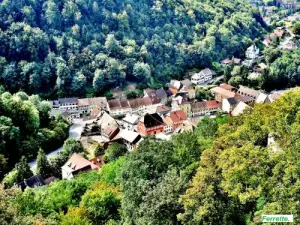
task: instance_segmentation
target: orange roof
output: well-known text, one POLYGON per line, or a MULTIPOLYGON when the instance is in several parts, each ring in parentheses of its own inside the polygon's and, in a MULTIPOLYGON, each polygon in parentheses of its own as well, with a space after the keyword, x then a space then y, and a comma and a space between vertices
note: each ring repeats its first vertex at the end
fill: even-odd
POLYGON ((207 106, 208 109, 219 108, 221 107, 221 103, 219 103, 215 100, 211 100, 213 101, 208 101, 206 102, 207 106))
POLYGON ((187 118, 187 117, 185 113, 181 110, 176 110, 178 111, 171 112, 169 117, 170 117, 174 124, 175 123, 188 119, 187 118))
POLYGON ((224 83, 220 85, 221 88, 231 91, 233 88, 234 90, 234 87, 228 84, 224 83))
POLYGON ((173 94, 177 94, 178 92, 178 90, 174 88, 169 88, 169 89, 172 93, 173 94))
POLYGON ((230 98, 235 96, 235 93, 225 89, 221 87, 214 87, 216 88, 212 88, 211 91, 222 95, 223 97, 230 98))

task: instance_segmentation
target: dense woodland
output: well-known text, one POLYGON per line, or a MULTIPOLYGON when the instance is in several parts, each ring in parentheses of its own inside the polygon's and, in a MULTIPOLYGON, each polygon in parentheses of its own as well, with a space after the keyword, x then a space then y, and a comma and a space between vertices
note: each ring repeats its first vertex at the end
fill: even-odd
POLYGON ((179 78, 187 68, 210 66, 214 62, 234 55, 239 57, 254 39, 261 36, 262 25, 259 11, 251 6, 244 0, 196 0, 192 1, 184 0, 141 0, 137 1, 129 0, 49 0, 45 1, 29 0, 3 0, 0 4, 0 81, 9 92, 16 92, 22 90, 30 94, 38 93, 45 97, 90 95, 101 93, 113 87, 121 86, 128 81, 135 81, 141 86, 147 86, 155 87, 163 85, 172 77, 179 78))
POLYGON ((68 135, 69 124, 61 118, 55 119, 50 117, 50 106, 47 101, 43 101, 36 95, 29 96, 23 92, 18 92, 13 95, 7 92, 0 86, 0 172, 1 170, 0 180, 6 172, 12 169, 22 156, 26 159, 32 159, 36 156, 40 148, 47 152, 52 151, 61 146, 68 135))
MULTIPOLYGON (((201 224, 228 225, 245 225, 258 224, 261 213, 270 214, 294 214, 294 222, 299 223, 299 150, 299 131, 300 89, 288 93, 272 104, 256 105, 240 116, 236 117, 219 116, 215 119, 206 118, 200 122, 196 130, 192 133, 186 133, 175 135, 171 141, 158 141, 150 138, 145 139, 139 146, 137 151, 113 158, 98 172, 89 172, 81 174, 71 181, 56 181, 48 186, 32 189, 27 189, 23 192, 15 187, 8 189, 0 188, 0 224, 62 224, 66 225, 99 224, 116 225, 114 224, 139 225, 151 224, 159 225, 174 224, 197 225, 201 224), (274 139, 274 144, 267 144, 270 137, 274 139)), ((69 142, 69 151, 79 148, 69 142)))

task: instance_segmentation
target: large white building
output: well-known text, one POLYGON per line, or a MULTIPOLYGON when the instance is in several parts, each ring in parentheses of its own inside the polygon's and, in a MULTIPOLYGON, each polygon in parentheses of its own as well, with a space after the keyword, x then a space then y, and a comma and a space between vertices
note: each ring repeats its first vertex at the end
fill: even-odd
POLYGON ((255 45, 251 45, 247 50, 246 53, 246 57, 251 60, 254 60, 258 58, 259 56, 259 50, 255 45))
POLYGON ((203 70, 199 73, 194 74, 191 78, 191 82, 194 84, 199 85, 204 83, 212 79, 213 77, 216 73, 212 70, 208 68, 207 68, 203 70))

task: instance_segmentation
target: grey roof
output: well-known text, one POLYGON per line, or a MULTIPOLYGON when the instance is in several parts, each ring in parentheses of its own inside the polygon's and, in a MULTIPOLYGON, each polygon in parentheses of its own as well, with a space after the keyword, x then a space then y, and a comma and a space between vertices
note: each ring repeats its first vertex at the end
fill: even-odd
POLYGON ((22 191, 27 187, 33 188, 36 187, 43 186, 45 185, 44 181, 40 175, 36 175, 31 177, 27 179, 26 179, 22 182, 18 184, 18 188, 19 186, 22 190, 22 191))
POLYGON ((156 97, 160 98, 161 99, 167 97, 167 95, 166 91, 162 88, 160 89, 159 89, 155 91, 156 93, 156 97))
POLYGON ((240 93, 242 95, 247 95, 252 96, 256 98, 258 97, 261 92, 254 89, 249 88, 241 85, 238 91, 238 93, 240 93))
POLYGON ((235 98, 228 98, 227 101, 228 101, 230 105, 235 105, 239 103, 239 101, 235 98))
POLYGON ((74 98, 76 97, 72 98, 59 98, 58 100, 59 104, 77 104, 78 98, 74 98))
POLYGON ((206 75, 215 75, 216 73, 212 70, 208 68, 206 68, 200 72, 203 74, 206 75))

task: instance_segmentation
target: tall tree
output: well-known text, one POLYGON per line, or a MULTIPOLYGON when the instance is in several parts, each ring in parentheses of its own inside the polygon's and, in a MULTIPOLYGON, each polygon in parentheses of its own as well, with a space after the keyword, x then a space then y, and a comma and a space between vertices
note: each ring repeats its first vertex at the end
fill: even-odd
POLYGON ((33 172, 32 172, 30 167, 28 163, 27 162, 27 158, 23 156, 22 157, 20 161, 16 166, 17 172, 17 182, 19 183, 24 181, 24 179, 27 179, 31 177, 32 175, 33 177, 33 172))
POLYGON ((44 179, 50 177, 52 174, 52 169, 44 152, 41 148, 38 153, 36 164, 36 173, 42 176, 44 179))

